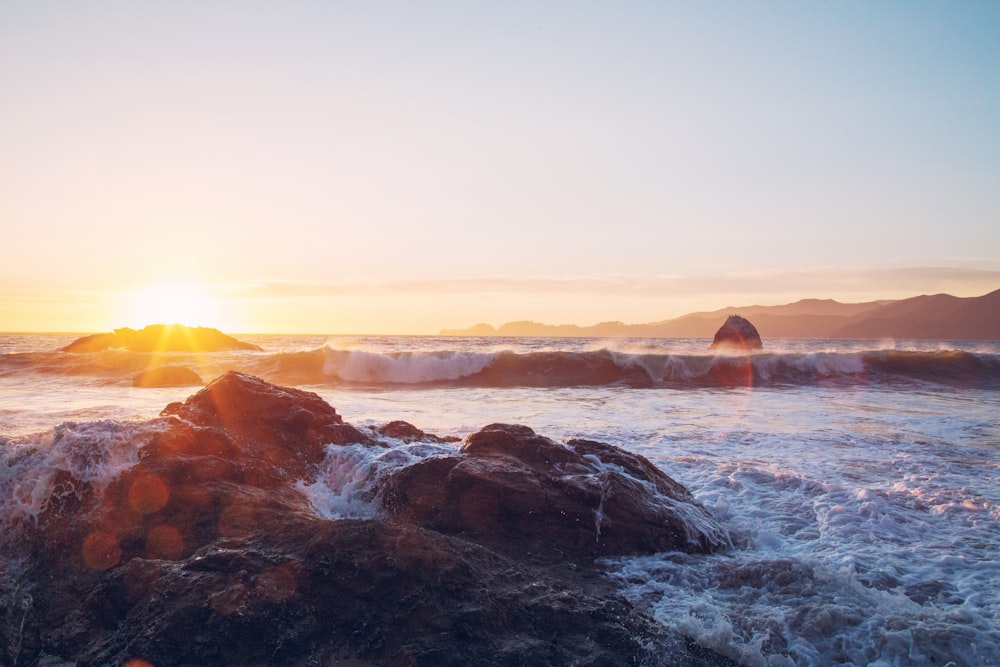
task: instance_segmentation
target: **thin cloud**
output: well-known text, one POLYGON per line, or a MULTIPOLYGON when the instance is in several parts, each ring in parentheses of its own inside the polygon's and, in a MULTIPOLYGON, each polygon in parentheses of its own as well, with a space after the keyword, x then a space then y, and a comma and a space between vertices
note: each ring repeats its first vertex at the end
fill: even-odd
MULTIPOLYGON (((271 280, 252 283, 206 284, 204 288, 220 297, 238 300, 323 299, 372 295, 473 295, 480 294, 621 295, 656 298, 723 295, 786 296, 793 293, 799 298, 857 294, 864 295, 881 294, 888 298, 895 294, 950 292, 970 295, 984 293, 1000 287, 1000 268, 938 267, 904 267, 890 268, 856 267, 838 268, 824 267, 811 270, 738 272, 730 271, 709 275, 662 274, 650 276, 619 274, 560 276, 548 275, 518 276, 506 275, 383 281, 362 279, 327 281, 271 280)), ((78 302, 103 302, 121 295, 117 290, 77 290, 70 293, 45 287, 9 287, 0 287, 0 299, 10 302, 64 302, 68 298, 78 302)))
POLYGON ((851 267, 788 271, 727 272, 709 276, 668 274, 652 276, 609 274, 578 276, 553 276, 549 275, 469 277, 382 281, 271 281, 220 288, 227 296, 249 299, 315 299, 382 294, 416 295, 423 294, 622 294, 653 297, 725 294, 734 295, 787 295, 790 291, 806 297, 834 294, 859 294, 940 291, 966 292, 1000 287, 1000 269, 985 269, 958 267, 908 267, 890 268, 851 267))

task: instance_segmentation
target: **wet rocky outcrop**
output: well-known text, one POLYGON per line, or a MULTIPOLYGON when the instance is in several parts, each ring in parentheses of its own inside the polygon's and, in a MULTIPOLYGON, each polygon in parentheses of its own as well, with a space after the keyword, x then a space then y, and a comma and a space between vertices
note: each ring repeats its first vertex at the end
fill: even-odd
MULTIPOLYGON (((389 516, 362 520, 321 518, 300 488, 316 477, 326 454, 341 447, 390 451, 379 436, 418 441, 440 449, 442 440, 402 422, 378 429, 355 429, 316 394, 229 372, 185 401, 167 406, 160 418, 139 424, 63 425, 51 434, 52 474, 39 475, 29 497, 0 497, 5 510, 47 495, 33 516, 4 515, 0 548, 0 665, 115 664, 189 665, 272 664, 506 665, 727 664, 721 658, 664 629, 616 594, 591 556, 668 549, 709 550, 724 546, 725 533, 682 487, 642 458, 605 444, 582 441, 559 444, 520 426, 492 425, 469 437, 456 454, 436 456, 389 471, 376 487, 389 516), (103 459, 115 459, 119 473, 105 480, 93 473, 103 459)), ((26 451, 14 462, 21 466, 44 451, 26 451)))
POLYGON ((148 388, 192 386, 204 385, 203 380, 196 372, 186 367, 169 365, 146 369, 135 375, 132 380, 133 387, 148 388))
POLYGON ((377 428, 378 434, 389 438, 393 438, 407 443, 416 442, 434 442, 438 443, 453 442, 459 442, 459 438, 451 436, 442 437, 427 433, 413 425, 405 421, 399 420, 394 420, 383 425, 377 428))
POLYGON ((66 352, 96 352, 111 349, 123 349, 135 352, 210 352, 232 350, 245 350, 262 351, 259 346, 236 339, 223 333, 216 329, 207 327, 192 327, 176 324, 153 324, 138 330, 127 327, 116 329, 111 333, 93 334, 76 339, 60 350, 66 352))
POLYGON ((708 350, 761 350, 763 346, 760 336, 755 326, 748 320, 738 315, 730 315, 725 322, 716 333, 708 350))
MULTIPOLYGON (((176 417, 191 425, 216 429, 239 445, 240 453, 249 455, 290 457, 302 463, 315 463, 322 459, 325 444, 374 443, 372 437, 344 421, 336 410, 315 393, 271 384, 254 376, 236 372, 228 372, 182 403, 171 403, 164 408, 160 415, 176 417)), ((305 474, 304 469, 293 472, 305 474)))
POLYGON ((526 426, 493 424, 468 437, 459 454, 427 459, 394 473, 386 482, 382 492, 385 506, 393 518, 448 534, 464 536, 503 552, 531 555, 545 559, 591 559, 595 557, 675 550, 704 553, 729 546, 728 535, 685 488, 667 476, 644 458, 603 443, 573 439, 564 445, 539 435, 526 426))

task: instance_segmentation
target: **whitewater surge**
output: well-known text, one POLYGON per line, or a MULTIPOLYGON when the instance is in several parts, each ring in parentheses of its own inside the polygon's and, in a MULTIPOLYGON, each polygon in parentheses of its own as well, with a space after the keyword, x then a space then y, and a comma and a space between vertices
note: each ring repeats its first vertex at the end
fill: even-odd
POLYGON ((278 381, 295 381, 312 384, 422 385, 559 387, 613 385, 653 388, 672 388, 725 386, 798 386, 818 383, 867 384, 930 382, 961 386, 1000 387, 1000 354, 957 351, 876 350, 841 352, 826 351, 737 354, 627 352, 605 348, 586 350, 489 351, 441 350, 386 352, 325 348, 284 354, 253 361, 247 369, 278 381))
POLYGON ((346 382, 381 384, 413 384, 449 381, 474 376, 495 361, 496 357, 488 353, 439 351, 424 353, 397 353, 392 355, 365 351, 342 351, 326 348, 326 358, 323 369, 324 376, 337 378, 346 382))
POLYGON ((927 480, 915 493, 912 481, 877 490, 780 471, 730 464, 719 466, 710 485, 717 498, 714 512, 741 536, 742 546, 723 556, 692 558, 684 554, 620 559, 607 562, 630 599, 647 607, 658 621, 697 638, 698 642, 746 665, 904 664, 1000 664, 1000 629, 996 622, 1000 604, 996 591, 998 565, 995 551, 998 501, 996 492, 984 497, 927 480))
POLYGON ((458 451, 457 447, 445 444, 407 443, 380 436, 393 446, 383 449, 365 445, 327 446, 326 456, 315 479, 309 481, 300 480, 295 487, 303 493, 319 516, 330 519, 369 519, 380 518, 380 506, 376 494, 382 482, 394 471, 433 456, 454 454, 458 451))
POLYGON ((81 499, 86 486, 99 494, 117 475, 137 464, 142 448, 155 434, 158 427, 132 422, 98 421, 85 423, 68 422, 41 433, 8 441, 0 438, 0 527, 8 530, 27 521, 36 521, 52 502, 64 502, 70 498, 81 499))
POLYGON ((861 346, 855 341, 841 349, 830 349, 830 341, 780 346, 778 350, 751 353, 706 353, 701 341, 656 339, 641 342, 562 339, 520 339, 504 342, 461 339, 458 345, 447 339, 374 339, 365 341, 329 341, 318 347, 292 346, 286 339, 278 350, 262 352, 184 353, 142 353, 114 350, 92 353, 71 353, 37 350, 0 354, 0 378, 29 372, 42 378, 61 377, 90 378, 102 385, 127 385, 139 371, 166 365, 188 367, 206 380, 232 370, 249 373, 277 383, 315 385, 510 387, 535 387, 618 386, 673 389, 750 386, 873 385, 930 383, 961 387, 1000 388, 1000 351, 997 346, 967 345, 967 349, 940 349, 925 343, 903 349, 881 345, 861 346))

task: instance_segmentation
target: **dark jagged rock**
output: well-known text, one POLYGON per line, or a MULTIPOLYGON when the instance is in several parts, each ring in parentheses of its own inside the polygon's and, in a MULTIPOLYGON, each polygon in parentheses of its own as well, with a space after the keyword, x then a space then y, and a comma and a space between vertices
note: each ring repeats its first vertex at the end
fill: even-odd
MULTIPOLYGON (((602 543, 630 546, 638 539, 644 549, 675 543, 677 523, 646 505, 669 494, 671 504, 690 506, 700 526, 705 514, 685 490, 642 458, 600 443, 576 440, 561 446, 524 427, 491 426, 468 438, 460 456, 428 459, 393 478, 399 518, 432 517, 430 521, 334 520, 319 518, 298 484, 313 480, 327 443, 356 441, 336 411, 313 393, 271 385, 251 376, 229 373, 147 423, 107 424, 93 431, 69 423, 54 430, 49 447, 97 465, 105 436, 137 449, 138 458, 107 483, 61 469, 51 481, 50 496, 35 517, 3 526, 0 536, 0 665, 45 664, 107 665, 139 660, 161 667, 240 664, 533 665, 726 665, 727 661, 664 628, 625 601, 591 563, 551 559, 551 552, 583 553, 576 541, 594 540, 594 501, 603 500, 602 543), (534 512, 533 500, 520 507, 469 472, 459 488, 448 480, 442 488, 410 472, 421 465, 451 471, 461 467, 496 471, 510 488, 544 489, 552 503, 576 514, 568 525, 546 510, 540 525, 515 511, 534 512), (423 486, 446 497, 460 488, 476 515, 457 519, 458 508, 442 504, 438 518, 414 495, 423 486), (654 522, 630 538, 627 521, 654 522), (471 523, 474 531, 450 531, 455 521, 471 523), (500 538, 519 541, 520 548, 499 548, 500 538), (506 504, 503 514, 483 513, 506 504)), ((415 435, 421 431, 398 425, 386 431, 415 435)))
POLYGON ((671 550, 706 552, 729 546, 729 536, 689 492, 642 457, 602 443, 574 439, 563 445, 538 435, 526 426, 494 424, 469 437, 459 455, 430 458, 399 470, 386 481, 383 491, 384 505, 394 518, 449 534, 462 535, 507 553, 531 553, 542 560, 568 558, 576 559, 671 550))
POLYGON ((28 614, 21 657, 27 665, 38 649, 82 665, 124 664, 136 658, 161 667, 189 665, 340 664, 379 665, 638 665, 726 665, 701 654, 679 637, 669 635, 613 593, 605 581, 532 568, 468 542, 414 527, 371 521, 325 521, 275 517, 270 530, 253 539, 216 541, 181 560, 138 557, 89 578, 86 586, 49 585, 35 605, 45 604, 48 612, 39 620, 28 614))
POLYGON ((112 349, 124 349, 135 352, 210 352, 232 350, 243 350, 262 351, 259 346, 240 341, 213 328, 203 327, 191 327, 175 324, 170 325, 157 324, 147 326, 140 330, 125 328, 116 329, 113 333, 94 334, 79 338, 60 350, 66 352, 94 352, 112 349))
POLYGON ((202 379, 194 370, 180 366, 163 366, 144 370, 133 377, 132 383, 134 387, 146 388, 192 386, 205 384, 202 379))
POLYGON ((708 350, 724 349, 745 350, 759 350, 764 347, 756 327, 746 319, 738 315, 731 315, 716 333, 713 341, 708 350))

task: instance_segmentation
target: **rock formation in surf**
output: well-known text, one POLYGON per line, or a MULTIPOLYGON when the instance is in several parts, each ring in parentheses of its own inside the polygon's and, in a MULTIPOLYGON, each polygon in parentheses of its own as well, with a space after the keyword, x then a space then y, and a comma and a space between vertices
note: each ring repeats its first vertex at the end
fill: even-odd
POLYGON ((94 334, 79 338, 60 350, 66 352, 94 352, 112 349, 123 349, 135 352, 211 352, 231 350, 247 350, 260 351, 261 347, 240 341, 213 328, 203 327, 189 327, 177 324, 156 324, 147 326, 140 330, 125 328, 116 329, 113 333, 94 334))
POLYGON ((687 491, 644 458, 603 443, 573 439, 564 445, 539 435, 526 426, 493 424, 468 437, 458 456, 428 458, 390 476, 382 493, 386 509, 394 519, 448 534, 461 535, 508 554, 542 554, 544 558, 574 559, 663 551, 709 552, 729 545, 728 536, 687 491))
POLYGON ((419 442, 434 442, 439 443, 460 441, 458 437, 450 436, 442 437, 427 433, 407 422, 400 420, 395 420, 378 427, 377 432, 383 436, 400 440, 406 443, 419 442))
POLYGON ((131 383, 135 387, 147 388, 191 386, 204 385, 203 380, 196 372, 186 367, 168 365, 144 370, 134 376, 131 383))
POLYGON ((759 350, 764 347, 758 332, 754 325, 746 319, 738 315, 730 315, 716 333, 709 350, 725 349, 740 350, 759 350))
POLYGON ((7 511, 28 500, 41 499, 33 514, 0 516, 0 664, 126 664, 131 660, 157 665, 292 664, 576 664, 725 665, 728 661, 665 629, 619 596, 593 565, 594 554, 648 553, 660 549, 712 550, 729 543, 725 532, 685 489, 642 458, 608 445, 580 440, 561 445, 522 426, 492 425, 467 438, 460 451, 407 464, 407 454, 372 487, 369 502, 382 506, 392 519, 323 519, 302 489, 329 473, 349 481, 374 473, 374 467, 351 467, 339 452, 395 453, 386 438, 454 452, 442 440, 401 421, 382 428, 355 428, 317 395, 231 372, 147 423, 62 424, 45 446, 60 461, 80 461, 80 471, 62 464, 50 479, 36 480, 32 498, 0 498, 7 511), (115 449, 129 464, 117 463, 119 473, 101 483, 92 471, 115 449))

